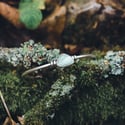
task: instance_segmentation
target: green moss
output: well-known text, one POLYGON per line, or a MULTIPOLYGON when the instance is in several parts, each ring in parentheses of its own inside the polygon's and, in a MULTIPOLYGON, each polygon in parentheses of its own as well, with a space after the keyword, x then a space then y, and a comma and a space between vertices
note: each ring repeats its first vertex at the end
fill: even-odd
MULTIPOLYGON (((49 51, 44 48, 40 49, 40 44, 32 43, 32 49, 29 50, 29 43, 26 43, 20 48, 13 49, 13 53, 1 53, 0 74, 0 88, 3 94, 9 108, 12 114, 20 115, 19 114, 24 115, 25 123, 27 125, 71 125, 75 124, 76 125, 93 124, 95 123, 100 124, 105 122, 110 118, 121 120, 125 120, 125 87, 124 66, 123 68, 124 60, 124 51, 122 56, 119 52, 113 52, 109 53, 104 57, 102 57, 102 53, 98 53, 98 58, 94 60, 86 59, 81 59, 80 61, 76 61, 73 65, 62 69, 53 67, 31 75, 26 77, 22 77, 21 75, 25 68, 25 66, 23 62, 27 62, 23 57, 28 54, 31 59, 31 65, 26 68, 40 64, 38 63, 33 63, 32 59, 33 59, 36 52, 38 52, 37 54, 41 53, 41 57, 44 57, 44 60, 40 60, 42 64, 58 58, 59 52, 58 50, 53 51, 49 51), (10 61, 12 57, 15 57, 20 59, 19 64, 15 66, 14 60, 10 61), (121 72, 116 74, 111 70, 117 68, 122 68, 121 72), (17 56, 21 51, 21 56, 17 56), (105 64, 105 60, 109 62, 105 64)), ((7 115, 0 104, 1 118, 7 115)))

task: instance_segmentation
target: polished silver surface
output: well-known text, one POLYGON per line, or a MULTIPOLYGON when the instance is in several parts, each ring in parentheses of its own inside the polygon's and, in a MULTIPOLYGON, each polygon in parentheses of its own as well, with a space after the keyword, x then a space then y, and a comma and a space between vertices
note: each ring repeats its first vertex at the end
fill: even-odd
MULTIPOLYGON (((61 66, 57 64, 58 60, 60 57, 60 56, 65 55, 67 55, 66 58, 68 57, 68 60, 70 56, 73 60, 84 58, 89 58, 87 57, 91 58, 95 58, 95 56, 91 54, 80 55, 76 56, 77 55, 71 56, 67 54, 61 54, 57 60, 51 62, 47 64, 33 68, 26 71, 21 75, 24 76, 32 72, 37 71, 37 70, 46 68, 52 66, 56 65, 57 66, 61 68, 62 68, 66 67, 70 65, 68 63, 66 66, 66 63, 64 67, 63 65, 62 67, 61 66)), ((71 64, 72 64, 72 63, 71 62, 71 64)))

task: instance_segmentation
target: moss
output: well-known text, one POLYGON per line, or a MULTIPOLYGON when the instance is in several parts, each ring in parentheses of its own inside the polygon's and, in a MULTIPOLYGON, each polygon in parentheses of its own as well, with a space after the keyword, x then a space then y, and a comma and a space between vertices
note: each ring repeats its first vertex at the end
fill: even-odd
MULTIPOLYGON (((19 114, 24 115, 25 123, 27 125, 71 125, 76 124, 74 125, 95 124, 93 123, 99 124, 104 123, 111 118, 116 119, 120 121, 125 119, 125 87, 124 66, 123 68, 124 60, 124 51, 122 51, 122 56, 119 52, 115 52, 111 52, 106 54, 106 56, 102 57, 102 53, 98 52, 98 58, 94 60, 86 59, 81 59, 80 61, 76 61, 73 65, 62 69, 57 67, 50 68, 37 73, 35 75, 31 75, 26 77, 22 77, 21 75, 24 70, 24 65, 12 65, 10 61, 3 59, 4 61, 1 60, 0 67, 1 68, 0 75, 0 88, 4 96, 8 106, 12 114, 19 115, 19 114), (117 73, 112 72, 112 69, 117 68, 118 65, 118 68, 122 68, 121 72, 117 73), (105 64, 105 60, 109 62, 105 64)), ((49 56, 50 61, 57 58, 59 53, 56 50, 53 54, 44 48, 46 54, 43 56, 46 57, 47 55, 55 55, 53 56, 49 56)), ((1 119, 6 116, 5 112, 2 105, 0 105, 1 119)), ((31 63, 31 66, 38 65, 40 64, 31 63)), ((47 58, 45 58, 44 62, 47 62, 47 58)), ((25 52, 28 53, 28 50, 25 52)), ((43 63, 41 60, 41 64, 43 63)))

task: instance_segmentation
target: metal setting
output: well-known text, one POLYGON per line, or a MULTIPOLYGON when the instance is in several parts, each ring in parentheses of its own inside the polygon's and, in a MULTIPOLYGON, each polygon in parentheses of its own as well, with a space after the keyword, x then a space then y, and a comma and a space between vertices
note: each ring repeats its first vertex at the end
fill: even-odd
POLYGON ((21 75, 24 76, 32 72, 36 71, 40 69, 44 69, 45 68, 56 65, 57 66, 61 68, 63 68, 73 64, 74 62, 74 60, 82 58, 88 58, 86 57, 95 58, 95 56, 91 54, 81 55, 75 56, 77 55, 71 56, 67 54, 60 54, 58 59, 47 64, 33 68, 26 71, 21 75), (65 56, 67 57, 63 57, 62 64, 63 65, 57 63, 60 62, 61 63, 59 59, 60 59, 61 56, 65 56), (68 59, 68 64, 66 64, 66 59, 68 59), (72 62, 70 64, 70 60, 72 57, 72 61, 71 59, 72 62))

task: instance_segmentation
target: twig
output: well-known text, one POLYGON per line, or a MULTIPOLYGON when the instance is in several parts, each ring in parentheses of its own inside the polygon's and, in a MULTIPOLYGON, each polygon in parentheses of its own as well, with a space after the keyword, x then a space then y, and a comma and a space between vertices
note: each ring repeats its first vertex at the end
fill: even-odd
POLYGON ((9 118, 12 119, 12 117, 7 106, 3 96, 1 90, 0 92, 0 97, 4 107, 6 111, 9 118))

